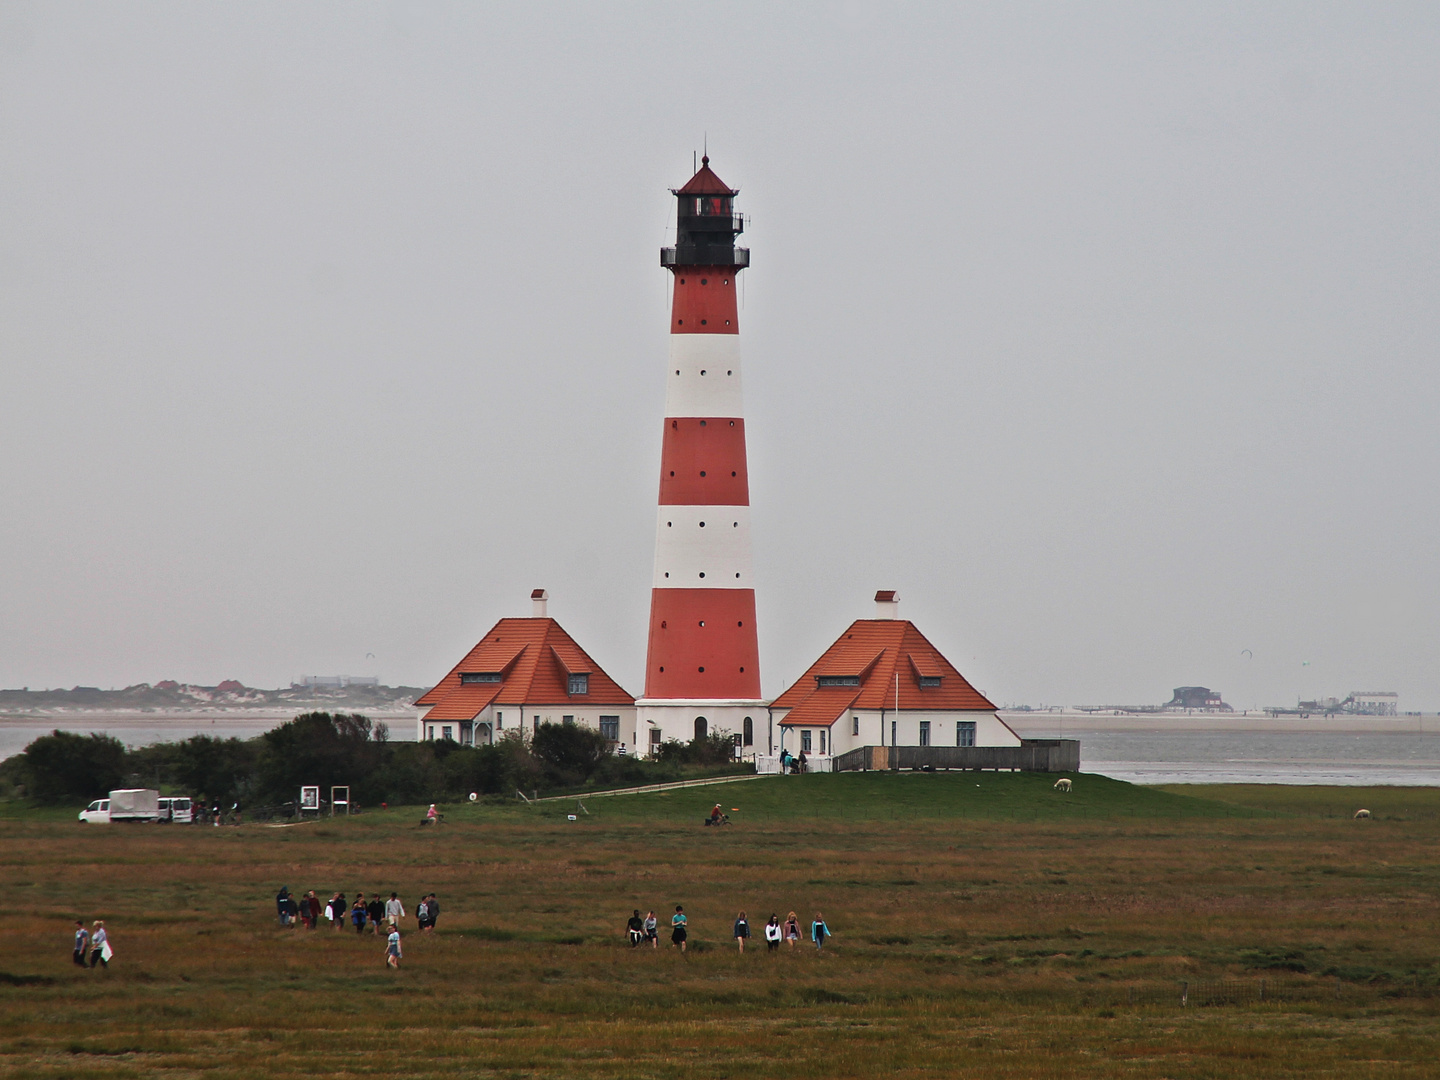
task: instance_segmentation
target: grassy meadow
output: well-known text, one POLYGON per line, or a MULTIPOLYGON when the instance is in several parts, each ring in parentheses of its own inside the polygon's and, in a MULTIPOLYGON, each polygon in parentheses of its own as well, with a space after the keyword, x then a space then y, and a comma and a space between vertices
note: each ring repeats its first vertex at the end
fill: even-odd
POLYGON ((414 807, 289 827, 80 826, 71 811, 0 813, 0 860, 11 927, 0 969, 0 1077, 872 1077, 1401 1077, 1434 1075, 1440 1001, 1437 916, 1440 792, 1420 789, 1142 788, 1083 774, 1068 797, 1050 790, 1050 778, 1022 774, 858 775, 770 778, 676 792, 525 805, 450 805, 444 826, 420 829, 414 807), (381 938, 346 931, 279 929, 272 899, 282 883, 297 891, 399 891, 409 913, 421 892, 438 892, 444 910, 436 933, 422 937, 407 918, 403 970, 384 970, 381 938), (635 906, 667 918, 678 902, 690 917, 690 951, 629 949, 623 924, 635 906), (767 956, 759 930, 768 915, 796 910, 805 924, 820 910, 837 936, 820 957, 809 945, 767 956), (106 919, 117 955, 109 971, 77 970, 69 958, 74 918, 106 919), (1223 979, 1250 995, 1234 1003, 1205 1003, 1197 989, 1223 979), (742 907, 755 935, 741 957, 729 933, 742 907), (718 800, 734 826, 703 829, 700 818, 718 800), (1376 813, 1369 822, 1349 819, 1362 804, 1376 813), (1182 1008, 1179 989, 1187 982, 1198 994, 1182 1008))

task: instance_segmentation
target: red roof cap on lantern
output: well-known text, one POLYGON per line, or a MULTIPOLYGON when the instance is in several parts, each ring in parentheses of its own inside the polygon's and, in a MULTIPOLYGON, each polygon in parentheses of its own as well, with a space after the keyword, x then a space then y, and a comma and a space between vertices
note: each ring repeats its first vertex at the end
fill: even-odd
POLYGON ((738 189, 730 189, 709 167, 709 157, 704 156, 701 167, 681 189, 672 189, 672 193, 678 196, 697 195, 710 195, 733 196, 738 194, 738 189))

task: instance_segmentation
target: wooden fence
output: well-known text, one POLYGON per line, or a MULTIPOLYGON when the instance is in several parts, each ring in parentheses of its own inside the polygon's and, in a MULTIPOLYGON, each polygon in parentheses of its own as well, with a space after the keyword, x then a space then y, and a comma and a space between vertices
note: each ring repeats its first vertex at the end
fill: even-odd
POLYGON ((833 758, 832 769, 836 771, 930 770, 1005 770, 1055 773, 1078 772, 1080 767, 1080 744, 1078 740, 1026 739, 1019 747, 875 746, 861 747, 833 758))

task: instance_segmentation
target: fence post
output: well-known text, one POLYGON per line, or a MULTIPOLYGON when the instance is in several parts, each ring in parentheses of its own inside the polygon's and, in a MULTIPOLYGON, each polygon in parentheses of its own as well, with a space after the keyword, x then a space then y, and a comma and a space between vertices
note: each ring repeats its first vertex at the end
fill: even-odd
POLYGON ((1182 999, 1181 1003, 1182 1007, 1188 1007, 1188 980, 1182 982, 1182 999))

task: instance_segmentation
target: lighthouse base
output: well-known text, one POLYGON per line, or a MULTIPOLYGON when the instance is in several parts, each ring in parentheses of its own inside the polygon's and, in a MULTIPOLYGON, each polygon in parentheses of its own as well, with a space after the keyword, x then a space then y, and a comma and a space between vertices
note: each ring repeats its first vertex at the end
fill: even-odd
POLYGON ((762 754, 768 752, 770 721, 766 700, 639 699, 637 703, 637 752, 652 756, 667 742, 689 743, 695 738, 715 735, 738 736, 737 759, 753 760, 757 747, 762 754))

